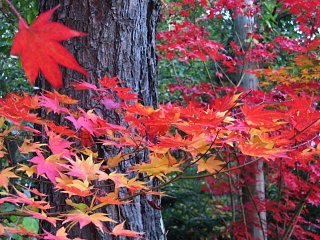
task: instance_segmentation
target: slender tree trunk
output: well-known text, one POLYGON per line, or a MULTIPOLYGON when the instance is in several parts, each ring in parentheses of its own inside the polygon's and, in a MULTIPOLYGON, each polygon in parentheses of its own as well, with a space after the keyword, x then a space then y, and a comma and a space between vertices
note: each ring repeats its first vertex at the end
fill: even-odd
MULTIPOLYGON (((86 37, 77 38, 63 43, 73 54, 78 61, 91 75, 87 82, 95 83, 105 75, 109 77, 117 76, 125 81, 125 85, 132 88, 138 95, 140 100, 143 104, 157 107, 158 102, 156 74, 155 33, 160 10, 160 0, 85 0, 81 1, 61 0, 40 0, 40 11, 50 9, 59 4, 59 8, 54 15, 55 21, 59 21, 71 28, 88 33, 86 37)), ((126 219, 126 227, 134 231, 145 232, 144 237, 150 240, 165 239, 163 224, 160 211, 151 207, 144 195, 135 198, 132 204, 122 206, 118 209, 114 207, 109 207, 104 210, 115 220, 126 219)), ((90 92, 75 92, 69 85, 74 79, 78 80, 84 78, 74 71, 64 70, 64 88, 61 92, 80 100, 82 109, 91 109, 93 104, 90 100, 90 92)), ((109 235, 104 235, 89 225, 80 231, 72 231, 71 235, 89 239, 127 239, 125 238, 113 238, 109 235)), ((65 195, 54 192, 48 186, 44 186, 50 194, 51 200, 56 207, 55 211, 59 211, 64 204, 65 195)), ((143 161, 147 156, 146 152, 133 161, 137 162, 143 161)), ((106 117, 114 113, 100 112, 101 116, 106 117)), ((103 154, 109 154, 106 149, 102 149, 103 154)))
MULTIPOLYGON (((244 178, 246 186, 243 189, 243 200, 245 207, 245 214, 247 222, 248 230, 253 239, 267 239, 267 225, 265 205, 265 183, 263 167, 263 160, 258 161, 249 166, 244 169, 245 174, 244 178)), ((238 13, 234 21, 235 35, 236 41, 241 47, 244 52, 250 48, 252 43, 248 39, 248 34, 254 31, 255 20, 254 16, 251 17, 244 15, 238 13)), ((257 69, 258 65, 254 62, 246 58, 242 58, 243 64, 239 66, 238 73, 238 81, 244 88, 251 89, 258 89, 259 81, 255 75, 246 73, 249 70, 257 69)), ((253 6, 253 0, 245 0, 245 3, 249 8, 253 6)))

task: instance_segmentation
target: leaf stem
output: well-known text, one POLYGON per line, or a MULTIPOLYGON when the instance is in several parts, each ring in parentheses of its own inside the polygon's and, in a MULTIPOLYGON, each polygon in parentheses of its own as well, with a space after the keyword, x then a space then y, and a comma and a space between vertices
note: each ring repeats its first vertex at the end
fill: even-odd
POLYGON ((9 0, 5 0, 6 2, 14 13, 18 18, 19 20, 23 20, 23 19, 20 13, 19 12, 15 7, 9 0))

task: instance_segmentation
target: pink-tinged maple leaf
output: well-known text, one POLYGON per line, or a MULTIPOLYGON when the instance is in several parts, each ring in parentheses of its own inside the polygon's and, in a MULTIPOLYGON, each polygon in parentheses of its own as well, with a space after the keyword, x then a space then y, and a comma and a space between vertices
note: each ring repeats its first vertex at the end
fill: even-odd
POLYGON ((78 130, 81 128, 83 128, 87 130, 92 136, 94 131, 94 129, 93 131, 94 126, 90 119, 85 116, 81 116, 77 119, 70 115, 70 116, 65 117, 65 118, 73 123, 74 127, 78 130))
POLYGON ((86 82, 82 81, 78 83, 72 83, 71 86, 76 90, 87 90, 100 91, 104 89, 98 89, 96 85, 86 82))
POLYGON ((56 225, 57 220, 61 220, 59 218, 53 217, 48 217, 47 214, 42 211, 41 212, 41 213, 28 210, 24 210, 22 211, 28 214, 34 218, 42 220, 45 220, 52 224, 53 226, 57 226, 56 225))
POLYGON ((143 234, 143 232, 137 232, 129 230, 125 230, 124 227, 125 221, 121 223, 117 225, 116 225, 111 233, 111 235, 120 236, 122 236, 134 238, 142 238, 141 234, 143 234))
POLYGON ((111 219, 112 218, 107 217, 107 214, 103 213, 94 213, 89 215, 88 213, 84 213, 80 211, 78 211, 75 213, 65 214, 66 219, 63 223, 63 224, 69 222, 79 222, 80 226, 81 229, 90 223, 92 223, 102 231, 103 231, 103 223, 101 222, 117 222, 111 219))
POLYGON ((61 157, 66 157, 70 158, 73 155, 71 151, 68 149, 73 143, 63 138, 59 135, 51 131, 47 131, 47 134, 49 138, 48 148, 49 147, 53 154, 60 154, 61 157))
POLYGON ((21 55, 22 66, 27 76, 32 85, 34 83, 40 70, 53 87, 57 88, 63 86, 61 71, 60 73, 59 65, 75 70, 87 76, 87 72, 81 67, 73 57, 59 42, 68 39, 79 36, 83 36, 86 34, 75 31, 57 22, 50 22, 53 13, 58 7, 58 6, 50 10, 39 15, 39 16, 29 27, 24 19, 20 19, 19 24, 19 30, 14 39, 11 51, 11 54, 16 55, 21 55))
POLYGON ((43 193, 39 192, 39 190, 35 188, 33 188, 29 190, 31 192, 36 195, 42 197, 44 197, 49 196, 43 193))
POLYGON ((5 233, 5 229, 3 225, 1 223, 0 226, 0 236, 3 235, 7 234, 5 233))
POLYGON ((36 156, 29 160, 31 162, 37 164, 37 176, 39 176, 43 174, 45 174, 51 182, 56 183, 56 177, 57 177, 61 176, 60 175, 59 173, 65 168, 61 165, 65 163, 65 161, 61 160, 59 154, 49 156, 49 157, 45 159, 43 155, 38 151, 37 152, 37 156, 36 156))
POLYGON ((50 113, 52 110, 55 113, 68 113, 68 111, 65 107, 61 107, 59 102, 57 98, 51 98, 47 97, 44 95, 43 95, 39 97, 40 102, 39 105, 46 108, 48 113, 50 113))
MULTIPOLYGON (((58 230, 57 231, 55 235, 54 235, 48 232, 44 229, 43 230, 45 234, 44 233, 43 239, 48 240, 70 240, 72 239, 67 237, 66 229, 63 227, 62 227, 58 230)), ((83 239, 77 238, 73 238, 73 240, 81 240, 83 239)))
POLYGON ((2 204, 4 202, 9 202, 15 204, 15 205, 20 204, 29 205, 27 206, 32 207, 37 208, 42 210, 46 210, 51 208, 49 204, 45 201, 41 200, 38 201, 33 198, 31 198, 27 196, 23 193, 14 188, 16 192, 16 195, 11 194, 7 197, 0 198, 0 204, 2 204))
POLYGON ((120 108, 120 104, 109 98, 106 98, 106 97, 102 99, 102 101, 103 105, 107 108, 105 109, 118 109, 120 108))

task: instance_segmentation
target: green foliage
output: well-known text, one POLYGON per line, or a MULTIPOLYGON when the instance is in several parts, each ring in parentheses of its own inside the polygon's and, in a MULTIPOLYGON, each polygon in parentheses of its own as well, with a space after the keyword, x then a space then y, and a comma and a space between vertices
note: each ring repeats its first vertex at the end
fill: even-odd
MULTIPOLYGON (((10 51, 14 34, 17 32, 17 24, 18 22, 15 15, 10 11, 5 1, 0 1, 0 67, 0 97, 5 95, 10 92, 25 91, 29 93, 32 89, 26 79, 23 71, 18 60, 10 56, 10 51)), ((38 13, 37 0, 17 0, 12 2, 19 10, 22 16, 30 23, 34 20, 38 13)))
POLYGON ((30 231, 34 233, 38 233, 39 229, 39 219, 37 219, 29 217, 24 217, 22 221, 22 224, 26 230, 30 231))
POLYGON ((166 229, 168 232, 168 239, 182 240, 187 239, 193 240, 204 239, 213 239, 211 238, 216 235, 221 235, 221 233, 226 232, 225 221, 230 222, 230 216, 224 212, 219 210, 220 205, 213 204, 213 196, 209 193, 201 190, 201 186, 205 184, 205 180, 188 180, 176 182, 170 185, 165 191, 173 198, 163 198, 162 201, 163 211, 162 211, 166 229))

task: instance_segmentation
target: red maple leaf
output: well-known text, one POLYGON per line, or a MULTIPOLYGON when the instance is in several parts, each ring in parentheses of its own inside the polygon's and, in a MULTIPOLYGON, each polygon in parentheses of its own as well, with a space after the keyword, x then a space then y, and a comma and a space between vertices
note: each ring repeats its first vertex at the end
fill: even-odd
POLYGON ((11 54, 16 55, 21 55, 22 66, 27 76, 32 85, 34 83, 38 75, 39 71, 41 71, 50 84, 55 88, 62 87, 63 83, 62 80, 62 76, 58 65, 62 65, 66 67, 77 71, 87 76, 87 72, 81 67, 73 57, 70 52, 65 49, 59 42, 65 40, 78 36, 84 36, 84 33, 75 31, 57 22, 49 22, 52 15, 59 6, 58 6, 44 13, 42 13, 29 27, 24 19, 20 19, 19 24, 19 30, 14 39, 11 51, 11 54))

